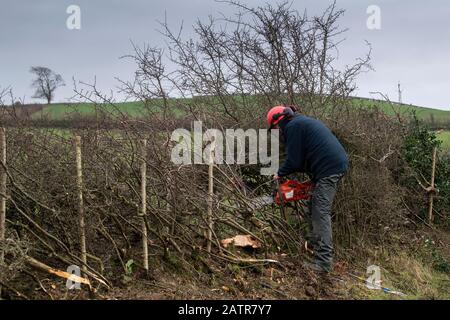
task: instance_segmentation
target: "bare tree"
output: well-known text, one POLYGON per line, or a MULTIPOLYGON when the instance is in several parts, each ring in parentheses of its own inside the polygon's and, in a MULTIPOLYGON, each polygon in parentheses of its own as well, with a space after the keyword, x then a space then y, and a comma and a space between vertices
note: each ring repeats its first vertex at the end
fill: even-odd
POLYGON ((37 78, 32 82, 32 87, 36 90, 32 98, 41 98, 46 99, 48 104, 50 104, 54 97, 54 93, 57 88, 65 85, 61 75, 57 74, 49 68, 40 66, 33 66, 30 70, 31 73, 35 74, 37 78))
POLYGON ((122 91, 128 96, 147 102, 151 99, 161 99, 162 103, 162 113, 163 119, 166 119, 169 106, 169 93, 173 90, 169 87, 172 83, 170 76, 171 74, 166 71, 166 67, 164 63, 164 50, 162 49, 145 45, 141 48, 132 43, 134 54, 122 56, 135 62, 138 67, 136 71, 132 82, 127 82, 119 80, 122 84, 122 91))
POLYGON ((286 2, 273 6, 269 4, 254 9, 234 0, 223 2, 237 8, 235 15, 216 18, 211 17, 207 22, 198 21, 194 28, 196 39, 182 39, 181 32, 173 32, 166 23, 162 23, 163 32, 168 38, 170 57, 177 67, 182 90, 191 95, 215 97, 214 101, 219 101, 217 108, 236 121, 243 118, 244 114, 248 116, 255 114, 250 105, 254 104, 254 108, 273 105, 277 103, 302 104, 303 110, 315 114, 340 104, 335 101, 348 98, 355 88, 354 80, 360 72, 370 69, 370 46, 366 56, 339 70, 335 67, 338 54, 338 47, 346 30, 339 27, 338 21, 345 11, 336 8, 335 3, 331 4, 320 16, 309 16, 305 13, 301 14, 291 8, 290 4, 286 2))

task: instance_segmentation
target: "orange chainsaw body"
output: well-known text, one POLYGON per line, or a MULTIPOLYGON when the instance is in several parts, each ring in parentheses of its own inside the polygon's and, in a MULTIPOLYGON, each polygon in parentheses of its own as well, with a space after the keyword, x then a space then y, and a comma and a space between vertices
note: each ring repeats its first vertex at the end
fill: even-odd
POLYGON ((275 191, 275 195, 274 200, 277 205, 281 205, 285 203, 298 201, 301 200, 306 200, 310 199, 313 187, 313 183, 311 181, 303 182, 299 182, 295 180, 287 180, 283 182, 280 182, 278 191, 275 191))

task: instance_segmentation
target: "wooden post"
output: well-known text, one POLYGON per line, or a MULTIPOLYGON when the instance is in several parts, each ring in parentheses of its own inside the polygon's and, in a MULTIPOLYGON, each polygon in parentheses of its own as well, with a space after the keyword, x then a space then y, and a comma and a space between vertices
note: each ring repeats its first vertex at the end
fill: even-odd
POLYGON ((167 187, 167 192, 166 201, 167 201, 166 205, 166 209, 168 216, 172 216, 172 223, 170 229, 167 226, 167 231, 170 235, 174 235, 175 234, 176 222, 176 212, 175 207, 176 209, 175 199, 172 199, 172 180, 171 176, 172 174, 170 170, 169 170, 166 177, 166 181, 168 188, 167 187))
POLYGON ((76 160, 76 176, 77 180, 78 202, 79 224, 80 239, 80 243, 81 259, 83 263, 82 269, 85 273, 87 270, 87 260, 86 241, 85 220, 85 216, 83 200, 83 190, 82 167, 81 144, 81 136, 75 136, 76 160))
POLYGON ((214 144, 211 144, 209 161, 208 174, 208 200, 207 223, 207 252, 210 253, 211 251, 212 240, 213 220, 213 216, 212 212, 213 208, 213 203, 214 189, 213 184, 214 180, 214 148, 214 144))
POLYGON ((431 183, 431 189, 429 195, 429 204, 428 217, 429 223, 432 223, 433 221, 433 203, 435 183, 435 177, 436 157, 437 149, 438 148, 434 147, 433 152, 432 164, 431 183))
POLYGON ((146 151, 147 144, 147 140, 143 139, 141 142, 141 158, 142 156, 141 163, 140 171, 141 177, 141 203, 140 210, 141 226, 142 238, 143 260, 143 266, 147 273, 149 269, 148 260, 148 239, 146 223, 145 219, 146 213, 147 202, 146 183, 146 174, 147 168, 146 163, 147 149, 146 151))
MULTIPOLYGON (((4 128, 0 128, 0 161, 3 163, 0 169, 1 174, 0 179, 0 193, 1 191, 0 200, 1 198, 0 205, 0 242, 3 242, 5 240, 6 228, 6 192, 7 174, 5 169, 6 167, 6 136, 4 128)), ((0 264, 4 263, 4 250, 0 248, 0 264)), ((2 289, 0 285, 0 301, 1 299, 1 295, 2 289)))

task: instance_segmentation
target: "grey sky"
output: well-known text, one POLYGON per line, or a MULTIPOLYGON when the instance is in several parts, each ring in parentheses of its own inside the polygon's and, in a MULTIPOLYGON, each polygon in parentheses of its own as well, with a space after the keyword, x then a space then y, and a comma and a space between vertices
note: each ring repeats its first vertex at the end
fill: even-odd
MULTIPOLYGON (((166 11, 169 23, 175 27, 184 22, 184 35, 189 36, 192 24, 197 18, 206 19, 208 15, 231 12, 230 7, 212 0, 95 0, 0 0, 0 87, 12 86, 15 94, 19 97, 25 98, 25 102, 39 101, 32 98, 30 66, 35 65, 47 66, 61 74, 68 85, 57 91, 56 100, 65 101, 73 95, 71 78, 91 83, 96 75, 98 85, 102 90, 109 91, 118 85, 114 78, 131 79, 134 69, 133 65, 118 57, 131 52, 130 39, 137 44, 149 43, 158 46, 164 39, 156 30, 158 26, 157 20, 163 20, 166 11), (66 29, 67 7, 72 4, 80 5, 81 11, 81 30, 66 29)), ((350 28, 345 37, 346 41, 340 47, 340 64, 349 63, 366 52, 365 39, 373 46, 372 63, 376 71, 361 75, 358 80, 358 96, 370 96, 370 91, 380 91, 389 95, 392 100, 397 100, 397 81, 401 82, 403 89, 403 102, 450 110, 450 22, 450 0, 430 0, 425 2, 418 0, 337 0, 337 7, 347 10, 339 25, 350 28), (369 5, 378 5, 381 10, 381 30, 369 30, 366 26, 367 15, 366 10, 369 5)), ((292 7, 302 12, 306 8, 310 14, 320 13, 332 0, 292 0, 292 7)), ((255 0, 242 0, 249 5, 258 5, 264 2, 255 0)))

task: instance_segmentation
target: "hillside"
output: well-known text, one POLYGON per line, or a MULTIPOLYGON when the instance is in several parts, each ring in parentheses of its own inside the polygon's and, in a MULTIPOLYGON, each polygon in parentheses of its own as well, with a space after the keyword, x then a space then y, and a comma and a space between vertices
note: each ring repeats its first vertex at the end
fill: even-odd
MULTIPOLYGON (((354 100, 355 105, 363 107, 376 107, 383 111, 389 115, 395 115, 395 113, 406 114, 415 112, 418 118, 425 121, 435 121, 441 123, 450 122, 450 111, 436 109, 404 104, 391 104, 385 101, 356 97, 354 100)), ((77 113, 83 116, 94 116, 96 111, 94 104, 90 103, 73 104, 61 103, 57 103, 44 107, 33 114, 33 119, 38 119, 44 116, 53 119, 63 119, 68 115, 77 113)), ((115 106, 105 105, 101 108, 105 112, 116 114, 123 114, 132 117, 139 117, 145 115, 147 111, 142 102, 119 102, 115 106)), ((182 115, 181 109, 179 114, 182 115)))
MULTIPOLYGON (((134 118, 145 117, 151 110, 147 109, 142 102, 122 102, 115 105, 106 105, 96 109, 95 104, 89 103, 72 104, 66 103, 56 103, 48 106, 38 105, 29 105, 33 108, 28 108, 26 114, 30 114, 35 121, 43 118, 55 120, 62 120, 74 115, 79 115, 82 117, 95 117, 97 111, 117 115, 122 115, 134 118)), ((450 111, 436 109, 404 104, 391 104, 388 102, 374 99, 355 97, 353 100, 354 105, 358 107, 371 108, 378 108, 390 116, 397 114, 406 115, 415 113, 418 119, 425 121, 431 125, 437 132, 438 137, 442 140, 444 149, 450 150, 450 131, 448 131, 450 122, 450 111), (443 131, 438 129, 444 128, 443 131)), ((179 109, 174 112, 179 118, 185 114, 184 110, 179 109)))
POLYGON ((405 114, 414 112, 418 118, 418 119, 426 121, 435 121, 440 123, 444 123, 450 121, 450 110, 443 110, 419 106, 408 104, 391 103, 384 101, 374 99, 364 98, 354 98, 355 103, 365 107, 376 107, 383 111, 389 115, 395 115, 395 113, 405 114))

